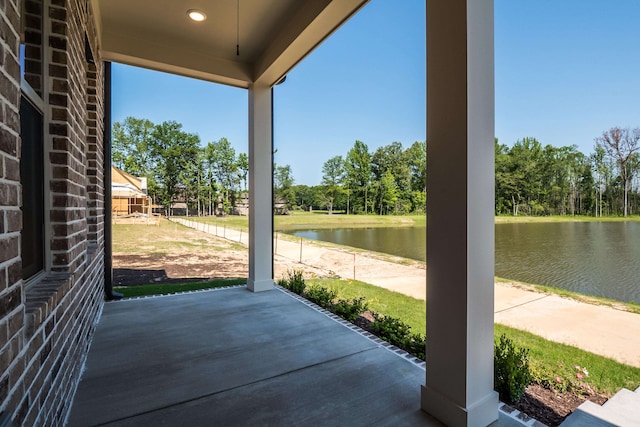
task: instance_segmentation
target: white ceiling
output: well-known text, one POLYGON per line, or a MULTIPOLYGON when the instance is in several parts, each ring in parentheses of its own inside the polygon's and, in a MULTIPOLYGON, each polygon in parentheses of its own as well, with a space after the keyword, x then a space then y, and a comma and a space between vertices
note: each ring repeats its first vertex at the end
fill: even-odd
POLYGON ((314 48, 362 7, 369 0, 149 0, 91 0, 96 15, 102 59, 159 70, 246 88, 252 83, 273 85, 314 48), (186 15, 189 8, 203 11, 208 16, 204 22, 194 22, 186 15), (236 37, 238 37, 240 55, 236 55, 236 37))

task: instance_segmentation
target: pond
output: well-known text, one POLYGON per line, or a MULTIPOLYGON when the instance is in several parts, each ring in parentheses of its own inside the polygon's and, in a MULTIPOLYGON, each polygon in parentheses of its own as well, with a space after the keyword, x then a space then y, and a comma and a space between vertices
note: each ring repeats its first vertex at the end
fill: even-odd
MULTIPOLYGON (((552 286, 586 294, 640 303, 640 222, 569 222, 557 223, 495 224, 496 244, 495 276, 531 283, 552 286)), ((354 228, 319 230, 297 230, 288 233, 301 237, 335 243, 424 261, 426 257, 426 227, 399 228, 354 228)))

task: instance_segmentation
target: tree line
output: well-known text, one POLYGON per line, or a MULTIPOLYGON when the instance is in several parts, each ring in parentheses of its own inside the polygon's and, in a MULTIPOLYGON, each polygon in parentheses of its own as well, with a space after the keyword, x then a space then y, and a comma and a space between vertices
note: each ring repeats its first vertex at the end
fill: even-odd
POLYGON ((559 147, 549 145, 543 146, 536 138, 522 138, 511 147, 495 142, 495 182, 496 214, 527 215, 563 215, 622 216, 639 213, 640 193, 640 129, 613 127, 595 138, 594 152, 588 156, 578 151, 575 145, 559 147))
POLYGON ((236 153, 230 142, 225 138, 202 145, 198 135, 184 131, 180 123, 173 121, 166 121, 160 124, 154 124, 150 120, 127 117, 121 122, 114 122, 112 130, 112 161, 115 166, 135 176, 147 177, 148 193, 153 199, 154 203, 162 206, 167 215, 171 214, 171 206, 178 201, 186 202, 190 210, 194 210, 199 214, 215 214, 221 211, 229 213, 235 204, 239 193, 247 188, 248 164, 248 157, 246 153, 236 153))
MULTIPOLYGON (((603 216, 637 214, 640 210, 640 129, 613 127, 595 139, 594 152, 588 156, 580 152, 575 145, 562 147, 544 146, 535 138, 523 138, 510 147, 495 140, 495 212, 499 215, 580 215, 603 216)), ((247 190, 248 158, 246 153, 237 153, 225 137, 202 145, 198 135, 184 131, 180 123, 171 120, 156 125, 147 119, 128 117, 121 122, 114 123, 112 133, 113 165, 135 176, 147 177, 149 195, 171 215, 170 208, 177 201, 185 201, 191 211, 200 215, 231 214, 247 190)), ((371 151, 363 141, 356 141, 346 154, 333 156, 322 165, 322 183, 316 186, 296 185, 290 165, 274 165, 274 203, 286 209, 325 209, 330 213, 337 210, 352 214, 390 214, 423 213, 426 209, 426 168, 427 142, 416 141, 406 149, 398 141, 371 151)))
MULTIPOLYGON (((112 161, 115 166, 135 176, 147 177, 148 193, 156 204, 162 206, 166 214, 171 215, 171 206, 178 201, 185 202, 191 211, 201 215, 228 214, 232 212, 247 189, 248 157, 246 153, 237 153, 226 138, 202 145, 198 135, 184 131, 181 123, 170 120, 156 125, 149 120, 127 117, 121 122, 114 122, 112 130, 112 161)), ((405 151, 397 141, 370 153, 366 144, 357 141, 345 157, 337 156, 327 161, 323 167, 323 184, 315 187, 295 185, 291 165, 274 165, 274 202, 287 210, 296 208, 339 209, 352 213, 394 213, 425 212, 426 161, 426 144, 417 142, 405 151)))
POLYGON ((296 185, 291 190, 295 205, 304 209, 308 207, 327 209, 330 214, 335 210, 356 214, 376 213, 381 215, 390 214, 423 213, 426 208, 426 142, 415 142, 405 150, 399 141, 380 147, 372 153, 365 143, 357 140, 344 156, 338 155, 327 160, 322 167, 322 184, 317 186, 296 185))

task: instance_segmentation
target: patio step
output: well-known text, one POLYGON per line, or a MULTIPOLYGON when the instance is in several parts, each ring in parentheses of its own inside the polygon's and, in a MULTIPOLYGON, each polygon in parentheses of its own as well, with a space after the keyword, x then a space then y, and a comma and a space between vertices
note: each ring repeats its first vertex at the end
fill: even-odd
POLYGON ((620 427, 633 426, 638 426, 640 421, 640 387, 635 392, 625 389, 621 390, 601 406, 587 400, 577 408, 561 425, 561 427, 574 427, 587 425, 596 427, 603 426, 616 426, 620 427))

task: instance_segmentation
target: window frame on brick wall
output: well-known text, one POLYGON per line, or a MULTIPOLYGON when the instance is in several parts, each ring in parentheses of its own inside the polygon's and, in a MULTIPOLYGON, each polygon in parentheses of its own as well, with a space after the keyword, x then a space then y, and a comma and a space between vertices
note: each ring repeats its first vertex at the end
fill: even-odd
MULTIPOLYGON (((30 69, 30 75, 26 76, 25 69, 30 67, 25 67, 27 54, 25 43, 29 37, 24 17, 21 22, 22 27, 20 32, 21 40, 20 52, 21 78, 20 84, 21 92, 21 102, 26 101, 40 116, 42 127, 39 144, 40 143, 42 165, 38 165, 41 172, 37 177, 39 182, 30 182, 30 184, 39 187, 42 196, 41 205, 35 218, 31 221, 23 215, 21 239, 24 235, 24 230, 28 229, 32 230, 32 234, 40 234, 40 240, 36 246, 41 253, 40 261, 35 265, 24 265, 25 255, 25 245, 21 244, 21 256, 23 260, 23 270, 22 274, 26 290, 40 282, 50 269, 50 252, 46 243, 50 236, 49 229, 50 225, 48 204, 49 196, 49 189, 47 185, 49 181, 50 171, 47 160, 49 154, 46 146, 48 115, 45 101, 48 85, 45 76, 48 60, 45 54, 46 50, 47 28, 45 11, 49 4, 48 0, 41 0, 40 18, 41 25, 40 32, 40 78, 38 91, 29 83, 37 74, 30 69)), ((33 177, 26 168, 24 176, 21 171, 21 183, 33 177)), ((23 163, 22 158, 22 151, 29 141, 22 140, 21 145, 20 162, 22 171, 23 163)), ((21 209, 24 209, 24 204, 29 202, 29 198, 22 195, 21 200, 21 209)), ((21 126, 23 123, 23 118, 21 113, 20 118, 21 126)), ((33 165, 25 165, 30 169, 33 165)), ((32 257, 26 256, 27 261, 32 257)), ((26 3, 22 2, 23 8, 26 3)))
POLYGON ((22 278, 29 283, 41 273, 45 270, 45 244, 44 229, 45 225, 44 176, 44 114, 39 102, 27 95, 23 89, 20 108, 21 138, 20 170, 23 193, 21 200, 21 207, 23 214, 23 229, 21 235, 22 278))

